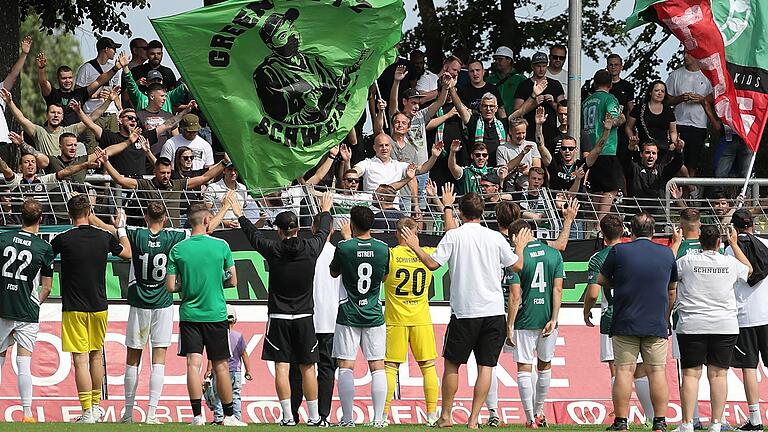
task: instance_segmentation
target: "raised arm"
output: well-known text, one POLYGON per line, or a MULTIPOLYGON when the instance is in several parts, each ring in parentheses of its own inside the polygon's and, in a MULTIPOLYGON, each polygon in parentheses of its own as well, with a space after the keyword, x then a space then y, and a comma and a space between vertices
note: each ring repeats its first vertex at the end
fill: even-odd
POLYGON ((535 121, 536 126, 535 131, 535 138, 538 150, 541 156, 541 163, 546 167, 552 162, 552 156, 545 144, 543 132, 543 123, 547 120, 547 115, 543 107, 536 108, 535 121))
POLYGON ((178 125, 183 117, 188 114, 194 109, 198 107, 196 100, 193 99, 184 109, 174 116, 167 119, 161 124, 156 127, 157 132, 158 136, 162 135, 166 132, 175 129, 178 125))
POLYGON ((450 119, 454 116, 458 115, 458 110, 454 107, 446 113, 440 116, 431 119, 426 126, 426 130, 429 131, 433 130, 450 119))
POLYGON ((401 231, 402 236, 406 243, 414 252, 420 260, 429 270, 433 271, 440 268, 440 264, 436 261, 420 247, 418 237, 416 233, 412 231, 407 227, 403 227, 401 231))
POLYGON ((40 52, 37 56, 36 59, 38 74, 38 85, 40 89, 41 93, 44 98, 49 96, 53 88, 47 78, 47 74, 45 69, 47 61, 44 53, 40 52))
POLYGON ((223 173, 224 168, 224 164, 229 161, 229 157, 225 154, 225 158, 216 164, 212 166, 202 175, 190 178, 187 181, 187 188, 192 189, 196 188, 201 185, 206 184, 223 173))
POLYGON ((448 168, 452 175, 456 180, 460 179, 463 175, 463 168, 458 165, 456 161, 456 154, 461 148, 461 141, 457 139, 452 141, 448 159, 448 168))
POLYGON ((446 72, 441 78, 442 85, 440 91, 436 100, 430 104, 427 108, 427 118, 430 119, 436 114, 440 107, 442 107, 446 102, 448 93, 451 88, 455 87, 456 79, 446 72))
POLYGON ((126 177, 119 173, 112 165, 108 160, 103 165, 106 171, 110 176, 114 182, 125 188, 130 189, 136 189, 138 185, 137 180, 132 178, 126 177))
POLYGON ((442 153, 444 146, 443 142, 440 141, 432 145, 433 146, 431 150, 430 158, 422 164, 417 167, 416 174, 421 174, 429 172, 432 168, 442 153))
POLYGON ((308 179, 303 184, 310 185, 316 185, 321 182, 330 170, 337 159, 339 152, 339 148, 340 147, 336 146, 331 148, 327 154, 323 158, 323 160, 314 174, 308 179))
POLYGON ((603 124, 603 129, 602 133, 594 147, 590 150, 585 159, 587 167, 592 167, 602 152, 603 148, 609 137, 611 130, 615 126, 615 121, 612 117, 610 113, 606 113, 603 124))
POLYGON ((383 99, 379 99, 376 104, 378 109, 374 117, 373 122, 373 136, 377 135, 384 132, 384 114, 386 110, 387 104, 383 99))
POLYGON ((399 85, 402 80, 407 76, 408 72, 403 64, 396 67, 394 74, 394 80, 391 89, 390 93, 389 104, 388 117, 390 118, 398 111, 399 103, 398 97, 399 95, 399 85))
MULTIPOLYGON (((537 104, 537 99, 545 90, 548 83, 548 79, 543 81, 535 84, 533 88, 533 92, 531 96, 524 100, 521 105, 510 114, 509 117, 510 120, 524 116, 528 112, 536 108, 537 104)), ((516 99, 515 104, 517 107, 517 101, 521 99, 516 99)))
POLYGON ((397 191, 398 191, 404 187, 409 184, 415 179, 416 173, 416 168, 415 164, 409 164, 405 174, 401 179, 395 182, 388 184, 392 187, 397 191))
POLYGON ((471 117, 471 113, 469 109, 463 104, 454 86, 450 90, 452 102, 459 115, 464 125, 468 124, 471 117))
POLYGON ((35 131, 35 125, 28 119, 24 115, 21 111, 16 105, 13 101, 11 94, 3 85, 0 89, 0 96, 8 107, 16 120, 27 134, 34 137, 36 132, 35 131))
POLYGON ((732 225, 728 225, 728 242, 731 247, 735 257, 738 260, 748 268, 748 275, 751 275, 753 272, 753 267, 741 249, 738 244, 738 234, 732 225))
POLYGON ((443 207, 442 211, 444 224, 444 229, 446 232, 459 226, 454 211, 453 205, 457 196, 454 192, 454 184, 449 182, 444 184, 442 188, 442 195, 440 201, 443 207))
POLYGON ((572 225, 578 214, 580 206, 579 202, 577 198, 570 198, 567 202, 564 210, 563 227, 556 240, 554 241, 547 241, 547 245, 561 252, 566 250, 572 225))
POLYGON ((99 125, 88 115, 83 111, 81 106, 76 100, 72 100, 68 106, 77 114, 81 124, 92 131, 97 140, 100 140, 103 132, 103 128, 99 125))
POLYGON ((101 87, 107 85, 117 72, 118 73, 124 66, 128 67, 127 66, 129 62, 127 56, 126 58, 125 52, 121 52, 113 67, 109 70, 100 74, 95 81, 91 82, 86 88, 90 96, 97 91, 101 87))
POLYGON ((12 67, 8 74, 3 81, 2 87, 8 90, 12 89, 15 84, 30 51, 32 43, 32 39, 31 36, 25 36, 21 43, 21 52, 17 60, 12 67))

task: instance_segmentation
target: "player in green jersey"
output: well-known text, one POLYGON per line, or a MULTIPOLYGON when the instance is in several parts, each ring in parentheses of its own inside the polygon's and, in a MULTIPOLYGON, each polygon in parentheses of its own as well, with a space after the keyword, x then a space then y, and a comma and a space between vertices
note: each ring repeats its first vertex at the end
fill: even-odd
MULTIPOLYGON (((543 406, 551 383, 551 362, 554 352, 557 335, 557 322, 561 303, 564 274, 562 257, 559 251, 548 246, 545 241, 533 239, 525 247, 523 268, 517 273, 518 279, 512 281, 508 303, 507 326, 507 344, 513 346, 513 357, 517 363, 519 392, 526 418, 528 427, 543 427, 547 426, 543 411, 543 406), (534 403, 534 391, 532 381, 532 366, 537 362, 537 378, 534 403)), ((509 228, 509 235, 515 235, 523 229, 529 228, 528 222, 521 219, 512 223, 509 228)))
POLYGON ((231 379, 229 373, 228 360, 231 356, 229 344, 227 310, 223 288, 237 286, 237 279, 233 256, 228 244, 223 240, 206 235, 211 222, 211 214, 205 203, 195 203, 189 207, 187 215, 192 228, 190 237, 173 246, 168 258, 166 288, 170 292, 180 292, 182 302, 179 308, 179 356, 186 356, 187 370, 187 386, 194 418, 192 424, 198 426, 204 423, 201 410, 202 384, 200 373, 202 365, 202 353, 204 349, 216 376, 217 388, 225 417, 222 424, 226 426, 243 426, 247 425, 234 416, 231 379))
POLYGON ((2 250, 0 278, 0 376, 8 348, 15 342, 17 346, 17 383, 23 410, 22 422, 29 423, 36 422, 31 409, 32 392, 31 357, 39 329, 39 316, 40 304, 46 300, 52 287, 54 253, 51 245, 37 236, 43 213, 42 205, 34 199, 27 199, 20 207, 22 228, 0 234, 0 249, 2 250))
MULTIPOLYGON (((624 230, 623 222, 620 216, 613 214, 604 216, 600 223, 600 227, 605 247, 591 256, 588 266, 588 285, 585 294, 583 311, 585 324, 589 327, 593 327, 591 311, 601 293, 600 342, 600 361, 608 364, 611 377, 615 376, 613 347, 611 339, 608 333, 611 325, 613 306, 613 300, 612 289, 606 289, 597 283, 599 274, 606 257, 613 246, 620 243, 624 230)), ((641 361, 636 368, 634 377, 635 391, 645 414, 646 419, 650 420, 654 416, 653 406, 651 402, 649 384, 646 372, 641 361)))
POLYGON ((389 270, 389 249, 387 244, 371 237, 370 230, 374 222, 373 212, 368 207, 354 206, 350 212, 350 223, 342 226, 344 241, 339 242, 330 266, 331 276, 336 277, 341 276, 344 289, 338 310, 333 350, 333 357, 338 359, 338 391, 341 402, 343 415, 340 424, 344 426, 354 425, 353 414, 353 405, 355 394, 353 370, 359 346, 362 350, 364 356, 368 362, 372 377, 371 394, 374 409, 373 426, 384 427, 383 414, 387 391, 387 382, 384 362, 386 347, 386 328, 380 298, 381 285, 389 270))

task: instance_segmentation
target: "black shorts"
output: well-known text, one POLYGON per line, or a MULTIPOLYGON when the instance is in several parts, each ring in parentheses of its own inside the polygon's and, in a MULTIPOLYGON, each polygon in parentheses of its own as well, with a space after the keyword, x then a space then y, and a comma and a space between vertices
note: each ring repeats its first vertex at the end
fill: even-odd
POLYGON ((261 358, 265 360, 284 363, 313 364, 319 361, 318 343, 314 329, 313 316, 296 319, 285 319, 269 318, 261 358))
POLYGON ((683 153, 685 164, 688 168, 698 169, 708 132, 707 128, 699 128, 691 126, 681 125, 677 125, 677 131, 680 137, 685 143, 683 153))
POLYGON ((230 358, 232 354, 229 344, 229 324, 227 320, 219 322, 198 322, 180 321, 179 326, 180 338, 178 348, 178 356, 184 356, 195 353, 202 354, 204 347, 208 360, 225 360, 230 358))
POLYGON ((678 343, 680 354, 680 362, 681 368, 685 369, 697 367, 702 365, 713 366, 723 368, 729 368, 731 364, 738 335, 732 334, 677 334, 678 343))
POLYGON ((492 367, 497 365, 498 359, 506 337, 506 319, 505 315, 474 318, 466 318, 460 319, 452 315, 444 336, 443 358, 457 364, 466 364, 470 355, 473 351, 478 365, 492 367))
POLYGON ((624 189, 625 180, 622 166, 617 156, 613 155, 600 155, 593 166, 589 170, 589 174, 588 178, 592 192, 607 192, 616 191, 620 189, 624 189))
POLYGON ((768 325, 761 325, 763 326, 745 327, 740 329, 731 366, 737 368, 743 368, 750 369, 757 368, 759 358, 762 357, 764 362, 768 359, 768 325))

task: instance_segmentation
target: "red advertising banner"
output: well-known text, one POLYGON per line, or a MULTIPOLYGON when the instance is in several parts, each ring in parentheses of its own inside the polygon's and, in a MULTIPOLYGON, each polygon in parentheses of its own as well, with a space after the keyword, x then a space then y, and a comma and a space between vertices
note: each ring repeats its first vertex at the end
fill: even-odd
MULTIPOLYGON (((581 320, 581 310, 569 308, 560 313, 562 318, 552 370, 552 385, 546 410, 549 421, 560 424, 589 424, 610 422, 612 410, 609 372, 607 366, 599 361, 599 329, 586 327, 581 320)), ((33 410, 40 421, 72 421, 80 415, 71 356, 61 351, 59 304, 45 304, 41 312, 41 326, 32 364, 33 386, 33 410)), ((272 423, 279 420, 280 408, 274 389, 274 365, 260 360, 266 320, 266 308, 262 306, 237 306, 240 321, 234 327, 244 334, 251 363, 253 382, 243 380, 242 409, 245 422, 272 423)), ((125 352, 124 337, 128 307, 123 305, 111 306, 106 340, 107 394, 102 406, 107 410, 107 421, 118 421, 124 405, 123 381, 125 368, 125 352)), ((186 368, 184 359, 175 355, 178 333, 175 325, 174 343, 168 350, 165 384, 157 415, 164 422, 190 422, 192 417, 188 399, 185 378, 186 368)), ((401 367, 400 376, 401 399, 393 402, 390 417, 393 423, 424 423, 426 418, 420 373, 414 361, 401 367)), ((509 354, 503 353, 497 371, 499 382, 499 413, 504 423, 522 423, 524 418, 516 386, 516 367, 509 354)), ((11 348, 0 377, 0 421, 18 421, 21 417, 21 409, 16 386, 15 349, 11 348)), ((453 410, 454 421, 461 423, 468 417, 477 368, 472 357, 469 364, 460 369, 460 384, 453 410)), ((370 376, 361 358, 355 369, 356 386, 355 421, 361 423, 370 421, 372 410, 370 399, 370 376)), ((739 373, 731 371, 729 375, 729 392, 725 418, 732 424, 742 422, 749 416, 739 373)), ((149 374, 149 353, 145 352, 138 386, 135 418, 142 421, 146 414, 149 374)), ((671 405, 667 415, 672 423, 681 418, 675 363, 670 360, 668 371, 671 405)), ((442 341, 450 311, 447 307, 432 307, 438 351, 442 350, 442 341)), ((704 379, 699 392, 702 420, 706 420, 709 411, 708 398, 709 390, 704 379)), ((642 411, 637 402, 633 400, 629 420, 639 422, 643 420, 642 411)), ((765 377, 768 370, 761 366, 758 372, 762 394, 768 394, 765 377)), ((339 403, 335 398, 330 421, 337 421, 341 414, 339 403)), ((442 362, 438 360, 438 374, 442 375, 442 362)), ((302 407, 301 416, 305 419, 307 414, 302 407)), ((210 412, 205 413, 210 421, 210 412)))

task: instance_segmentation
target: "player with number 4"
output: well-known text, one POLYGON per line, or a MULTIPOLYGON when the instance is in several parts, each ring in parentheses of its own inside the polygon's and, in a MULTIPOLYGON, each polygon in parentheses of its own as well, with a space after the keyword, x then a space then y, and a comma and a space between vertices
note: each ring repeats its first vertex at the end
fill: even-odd
POLYGON ((371 425, 375 427, 384 427, 383 413, 387 392, 387 380, 384 368, 387 331, 380 299, 381 284, 389 272, 389 249, 387 244, 372 237, 370 233, 374 220, 374 213, 367 207, 355 206, 350 209, 350 223, 342 225, 342 234, 345 240, 339 242, 330 266, 330 272, 333 277, 342 277, 343 290, 341 295, 337 317, 332 356, 338 360, 338 392, 342 407, 342 415, 340 426, 354 426, 353 412, 355 393, 353 370, 359 346, 368 362, 372 380, 371 391, 374 413, 371 425))
MULTIPOLYGON (((547 245, 546 241, 533 239, 525 246, 523 267, 512 280, 508 305, 507 328, 507 344, 513 346, 512 354, 517 363, 519 392, 526 418, 526 427, 531 428, 547 427, 547 423, 543 410, 551 379, 551 361, 554 354, 557 336, 557 322, 561 303, 564 274, 562 257, 559 251, 547 245), (537 362, 537 382, 534 396, 531 366, 537 362)), ((509 233, 510 237, 529 227, 527 221, 517 220, 510 225, 509 233)))

